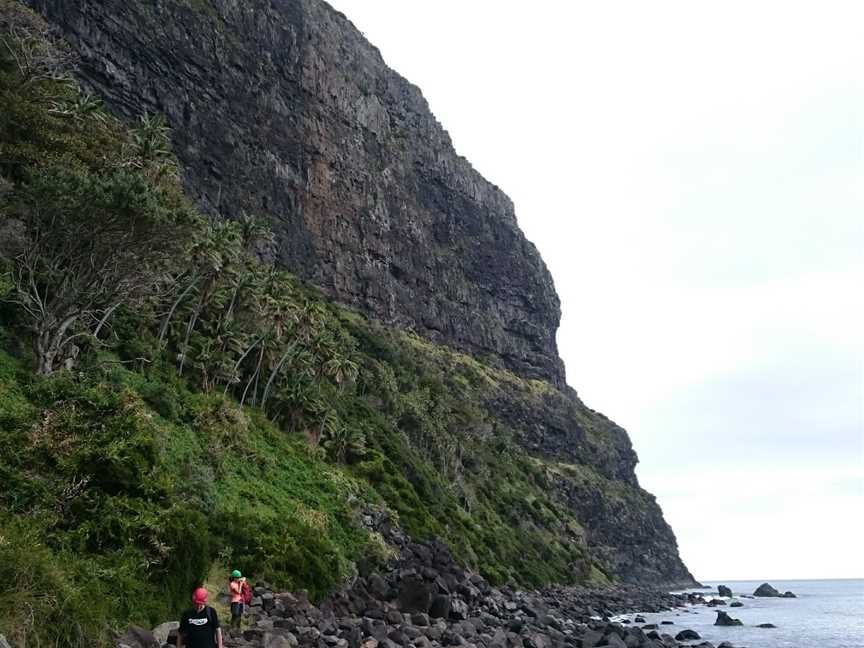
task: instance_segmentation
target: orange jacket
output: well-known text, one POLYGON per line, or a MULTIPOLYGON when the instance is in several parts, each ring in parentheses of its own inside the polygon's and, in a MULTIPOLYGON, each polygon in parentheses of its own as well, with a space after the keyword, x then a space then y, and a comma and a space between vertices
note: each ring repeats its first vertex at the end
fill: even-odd
POLYGON ((241 583, 239 580, 231 580, 229 583, 230 603, 242 603, 243 601, 241 583))

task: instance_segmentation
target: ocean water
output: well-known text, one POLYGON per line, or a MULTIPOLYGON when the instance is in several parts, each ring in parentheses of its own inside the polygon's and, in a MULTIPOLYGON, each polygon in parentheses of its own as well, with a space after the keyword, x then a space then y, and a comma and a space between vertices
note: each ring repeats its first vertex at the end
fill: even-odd
MULTIPOLYGON (((745 606, 739 608, 694 606, 686 610, 643 615, 648 623, 658 623, 662 620, 671 620, 676 625, 658 626, 658 631, 675 635, 686 627, 695 630, 702 638, 716 645, 723 641, 731 641, 736 647, 759 648, 864 648, 864 580, 835 580, 768 581, 781 593, 790 590, 799 596, 795 599, 760 598, 756 599, 738 598, 745 606), (724 627, 713 625, 718 608, 743 621, 744 626, 724 627), (764 629, 754 626, 763 623, 772 623, 778 628, 764 629)), ((701 591, 708 600, 712 590, 716 594, 718 584, 726 584, 735 595, 752 593, 764 581, 713 581, 702 583, 711 589, 687 591, 701 591)), ((633 615, 627 615, 632 621, 633 615)))

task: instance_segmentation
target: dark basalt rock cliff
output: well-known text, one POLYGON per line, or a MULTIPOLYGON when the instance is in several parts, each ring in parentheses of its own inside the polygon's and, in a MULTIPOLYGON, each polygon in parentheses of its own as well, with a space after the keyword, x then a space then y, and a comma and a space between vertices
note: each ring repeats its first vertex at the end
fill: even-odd
POLYGON ((431 113, 420 91, 386 66, 379 53, 344 16, 318 0, 174 0, 146 2, 119 0, 28 0, 59 27, 80 53, 80 75, 117 111, 136 116, 145 111, 165 113, 174 131, 175 147, 185 170, 184 183, 201 208, 210 213, 232 218, 244 213, 268 215, 278 236, 277 263, 322 288, 330 296, 386 322, 497 363, 522 375, 563 383, 563 369, 554 341, 561 311, 552 280, 538 252, 518 228, 511 200, 454 152, 450 138, 431 113))
POLYGON ((449 136, 433 116, 419 90, 386 66, 379 53, 344 16, 320 0, 75 0, 23 0, 53 23, 78 54, 80 79, 103 98, 112 110, 131 117, 146 111, 164 113, 171 127, 187 190, 205 213, 230 219, 245 213, 268 216, 277 235, 272 260, 323 289, 329 296, 392 326, 408 329, 525 377, 546 380, 553 385, 540 408, 505 393, 485 406, 535 454, 561 469, 554 477, 559 497, 577 512, 586 529, 586 541, 616 577, 630 582, 689 585, 695 582, 679 558, 675 538, 654 499, 639 487, 634 471, 637 459, 625 430, 585 407, 567 386, 554 339, 561 311, 552 280, 537 250, 519 230, 511 201, 454 152, 449 136))

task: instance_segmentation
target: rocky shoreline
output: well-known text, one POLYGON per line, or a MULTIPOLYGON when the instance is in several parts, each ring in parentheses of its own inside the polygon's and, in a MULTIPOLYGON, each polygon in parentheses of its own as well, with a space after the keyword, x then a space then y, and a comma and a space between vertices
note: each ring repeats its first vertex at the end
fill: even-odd
MULTIPOLYGON (((437 542, 420 543, 403 540, 400 556, 386 571, 368 573, 315 606, 304 593, 276 592, 264 583, 257 584, 242 632, 225 629, 225 646, 229 648, 444 648, 449 646, 471 648, 673 648, 680 646, 698 646, 702 648, 732 648, 734 644, 723 642, 717 646, 704 640, 694 630, 676 628, 674 633, 665 631, 675 624, 670 620, 651 625, 636 613, 674 611, 685 613, 691 605, 724 606, 725 600, 706 600, 701 593, 672 594, 657 589, 634 586, 594 587, 550 587, 529 592, 490 585, 484 578, 457 565, 446 546, 437 542)), ((175 645, 177 623, 159 625, 152 633, 134 627, 117 642, 120 648, 162 648, 175 645)))

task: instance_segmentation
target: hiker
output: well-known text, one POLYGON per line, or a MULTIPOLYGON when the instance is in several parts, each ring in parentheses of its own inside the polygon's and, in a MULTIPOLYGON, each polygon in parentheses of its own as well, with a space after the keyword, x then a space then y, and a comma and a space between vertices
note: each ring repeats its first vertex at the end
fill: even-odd
POLYGON ((223 648, 223 641, 221 628, 216 610, 207 605, 208 593, 204 587, 198 587, 192 594, 192 608, 185 611, 181 617, 176 646, 180 648, 184 646, 191 648, 223 648))
POLYGON ((231 627, 239 630, 241 627, 242 616, 244 609, 244 604, 248 603, 247 598, 251 598, 251 592, 245 578, 238 569, 232 571, 229 581, 229 586, 231 617, 231 627))

